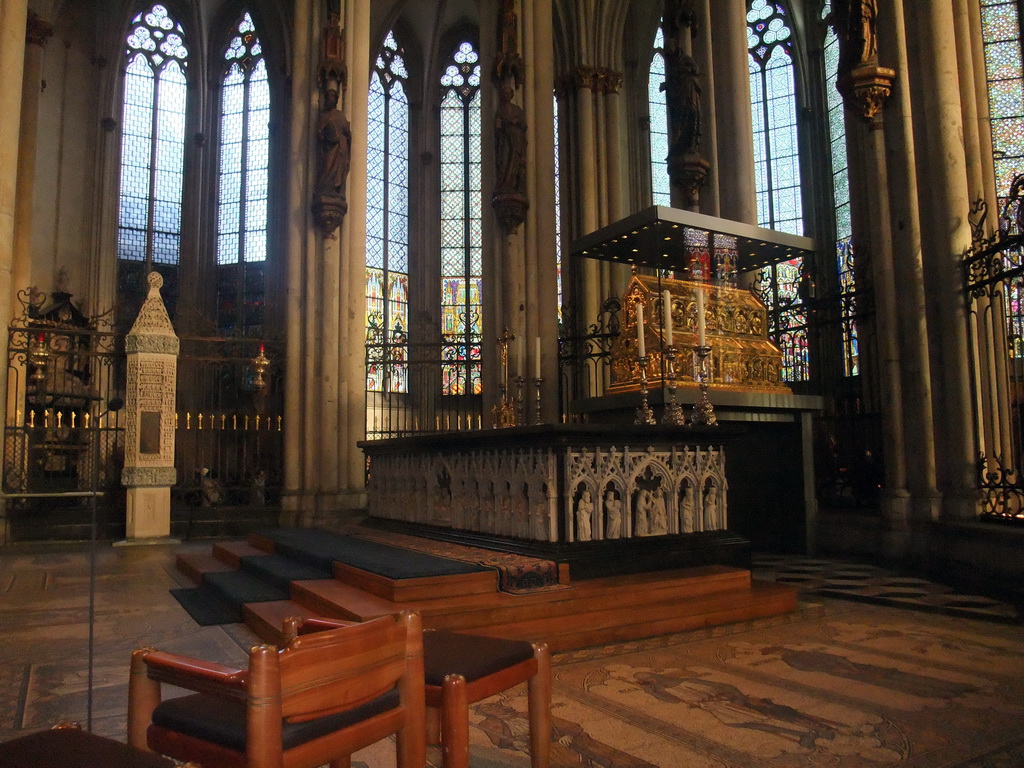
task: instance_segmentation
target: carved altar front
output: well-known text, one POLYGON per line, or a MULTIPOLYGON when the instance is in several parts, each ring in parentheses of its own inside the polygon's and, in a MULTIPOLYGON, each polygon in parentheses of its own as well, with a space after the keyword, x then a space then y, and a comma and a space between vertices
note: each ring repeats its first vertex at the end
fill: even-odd
POLYGON ((554 545, 659 537, 676 537, 727 530, 727 484, 724 446, 706 430, 658 428, 634 432, 582 425, 552 425, 501 430, 429 435, 361 443, 369 458, 368 497, 371 517, 554 545))

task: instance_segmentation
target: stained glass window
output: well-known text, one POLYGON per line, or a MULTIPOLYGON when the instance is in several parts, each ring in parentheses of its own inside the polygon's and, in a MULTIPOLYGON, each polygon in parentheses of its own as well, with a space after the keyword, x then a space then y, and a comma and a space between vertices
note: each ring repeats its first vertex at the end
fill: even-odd
POLYGON ((668 117, 665 92, 662 86, 665 82, 666 70, 664 51, 664 36, 660 23, 654 41, 648 81, 649 129, 651 156, 651 172, 653 204, 666 207, 671 205, 667 160, 668 152, 668 117))
POLYGON ((442 393, 446 395, 479 394, 481 390, 482 224, 480 68, 478 53, 470 42, 462 42, 453 53, 441 76, 440 149, 441 173, 441 274, 442 393))
MULTIPOLYGON (((838 38, 830 27, 826 32, 824 48, 824 59, 835 212, 836 236, 836 260, 840 299, 844 371, 846 376, 859 375, 859 347, 855 318, 856 288, 852 239, 851 212, 846 140, 845 115, 843 100, 836 87, 838 74, 839 54, 838 38)), ((831 3, 827 0, 822 11, 822 18, 827 18, 831 11, 831 3)))
POLYGON ((219 184, 217 230, 217 251, 218 277, 217 294, 218 326, 222 333, 261 336, 263 332, 265 262, 267 253, 268 192, 270 91, 263 49, 250 14, 245 12, 235 28, 224 56, 224 73, 222 82, 219 184))
POLYGON ((372 70, 369 92, 367 159, 366 323, 367 331, 367 390, 374 392, 408 393, 409 264, 409 103, 406 91, 408 76, 405 52, 392 31, 387 34, 372 70))
MULTIPOLYGON (((980 0, 984 44, 998 209, 1002 211, 1008 198, 1014 177, 1024 166, 1024 56, 1022 52, 1022 22, 1020 6, 1018 0, 980 0)), ((1016 278, 1007 287, 1007 315, 1011 354, 1016 357, 1024 357, 1024 282, 1016 278)))
POLYGON ((187 51, 182 28, 162 5, 154 5, 151 10, 136 17, 127 40, 125 73, 118 253, 120 259, 173 264, 179 261, 185 125, 187 51))
MULTIPOLYGON (((792 36, 783 4, 769 0, 751 0, 747 16, 750 83, 753 122, 756 192, 759 224, 764 227, 799 235, 803 233, 794 72, 792 56, 792 36)), ((794 259, 766 269, 760 273, 756 288, 768 308, 769 330, 783 351, 783 378, 788 381, 805 380, 808 376, 807 319, 798 291, 802 275, 802 259, 794 259)))

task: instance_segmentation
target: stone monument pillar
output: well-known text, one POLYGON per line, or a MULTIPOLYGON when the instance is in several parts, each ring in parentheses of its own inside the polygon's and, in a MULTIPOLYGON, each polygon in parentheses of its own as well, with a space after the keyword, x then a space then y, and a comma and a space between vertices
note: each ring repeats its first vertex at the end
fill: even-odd
POLYGON ((175 428, 176 369, 179 343, 160 294, 163 278, 155 270, 148 275, 149 293, 126 340, 127 362, 125 459, 122 480, 127 489, 127 515, 126 536, 129 541, 167 537, 170 533, 170 488, 177 481, 174 464, 175 428))

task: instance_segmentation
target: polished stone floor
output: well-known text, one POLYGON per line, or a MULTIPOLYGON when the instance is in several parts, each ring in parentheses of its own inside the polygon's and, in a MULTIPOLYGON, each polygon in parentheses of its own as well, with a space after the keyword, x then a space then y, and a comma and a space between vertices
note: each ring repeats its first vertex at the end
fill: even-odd
MULTIPOLYGON (((1024 740, 1018 730, 1024 711, 1024 637, 1010 608, 977 596, 958 596, 946 588, 845 562, 765 557, 756 560, 755 574, 808 587, 799 610, 788 616, 558 655, 555 659, 555 766, 715 766, 735 768, 808 765, 996 768, 1024 764, 1024 740), (859 584, 865 592, 891 590, 896 602, 941 595, 948 607, 988 614, 986 621, 914 611, 912 606, 866 605, 835 599, 820 587, 831 579, 841 587, 859 584)), ((173 566, 176 551, 210 548, 204 543, 121 548, 98 544, 92 569, 88 545, 24 545, 0 550, 0 741, 69 720, 91 723, 93 732, 124 741, 128 663, 131 650, 143 645, 226 663, 240 664, 256 638, 242 625, 198 627, 167 591, 188 582, 173 566), (93 616, 92 696, 89 684, 90 612, 93 616)), ((473 707, 472 768, 528 767, 524 732, 524 692, 516 690, 473 707)), ((393 746, 385 743, 354 756, 356 768, 391 768, 393 746)))

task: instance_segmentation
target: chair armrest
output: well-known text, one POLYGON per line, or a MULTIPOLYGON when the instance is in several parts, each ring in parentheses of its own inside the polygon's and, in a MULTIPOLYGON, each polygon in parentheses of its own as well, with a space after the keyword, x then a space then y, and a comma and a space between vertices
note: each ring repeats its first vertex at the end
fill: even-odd
POLYGON ((247 671, 211 662, 166 652, 149 651, 142 654, 142 660, 146 664, 148 677, 154 680, 190 690, 242 700, 246 698, 247 671))
POLYGON ((309 617, 302 621, 299 627, 299 633, 303 634, 352 626, 359 623, 340 619, 334 619, 322 617, 309 617))

